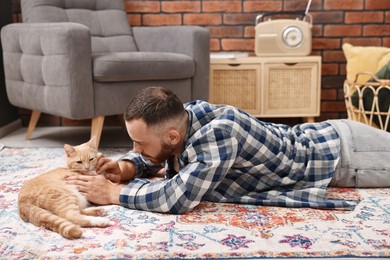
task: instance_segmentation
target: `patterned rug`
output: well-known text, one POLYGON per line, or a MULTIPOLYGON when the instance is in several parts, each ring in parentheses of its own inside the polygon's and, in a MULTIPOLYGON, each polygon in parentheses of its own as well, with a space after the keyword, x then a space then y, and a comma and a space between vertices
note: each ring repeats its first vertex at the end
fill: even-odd
MULTIPOLYGON (((56 233, 26 223, 19 218, 17 208, 17 194, 24 181, 52 168, 65 166, 64 151, 59 148, 31 148, 15 149, 5 148, 0 151, 0 259, 111 259, 126 258, 149 259, 176 259, 213 258, 236 259, 271 258, 305 258, 309 257, 326 258, 354 257, 359 258, 375 257, 390 258, 390 189, 330 189, 328 193, 329 197, 353 199, 361 201, 353 211, 319 210, 306 208, 302 209, 213 203, 203 202, 191 213, 181 215, 159 214, 127 209, 117 206, 107 206, 109 212, 108 216, 115 224, 107 228, 85 228, 83 238, 75 240, 66 240, 56 233)), ((103 153, 110 157, 117 158, 124 153, 125 149, 102 149, 103 153)))

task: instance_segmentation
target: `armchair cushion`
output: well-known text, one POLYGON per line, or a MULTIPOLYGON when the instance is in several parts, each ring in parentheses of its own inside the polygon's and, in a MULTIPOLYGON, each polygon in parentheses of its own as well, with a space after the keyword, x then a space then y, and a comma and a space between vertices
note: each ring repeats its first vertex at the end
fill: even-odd
POLYGON ((132 34, 132 28, 129 26, 127 16, 123 9, 123 0, 98 1, 94 0, 73 1, 71 0, 37 0, 33 1, 25 0, 22 3, 23 22, 30 23, 61 22, 72 22, 82 24, 89 28, 92 38, 92 53, 113 52, 124 52, 137 51, 137 47, 132 34))
POLYGON ((194 77, 195 69, 195 65, 193 59, 187 55, 174 53, 152 52, 117 52, 115 53, 110 53, 94 55, 93 60, 93 74, 94 80, 102 82, 108 82, 150 80, 188 79, 194 77))

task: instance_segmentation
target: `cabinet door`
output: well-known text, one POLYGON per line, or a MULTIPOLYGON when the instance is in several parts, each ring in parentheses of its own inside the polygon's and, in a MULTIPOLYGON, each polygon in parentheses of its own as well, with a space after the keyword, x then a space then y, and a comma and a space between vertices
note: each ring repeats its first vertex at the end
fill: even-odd
POLYGON ((261 101, 262 111, 262 115, 269 117, 286 116, 290 117, 299 116, 318 116, 320 111, 320 64, 316 62, 278 63, 269 62, 264 64, 261 101))
POLYGON ((251 114, 259 114, 260 110, 260 104, 258 101, 260 98, 260 78, 261 64, 212 64, 210 74, 210 91, 209 99, 211 103, 220 104, 228 104, 239 108, 251 114))

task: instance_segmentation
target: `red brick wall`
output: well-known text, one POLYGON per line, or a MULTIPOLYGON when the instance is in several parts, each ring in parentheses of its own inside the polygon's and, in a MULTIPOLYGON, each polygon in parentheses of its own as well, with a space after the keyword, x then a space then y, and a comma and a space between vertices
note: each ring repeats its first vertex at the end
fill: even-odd
MULTIPOLYGON (((312 55, 321 55, 323 60, 322 69, 321 116, 317 120, 340 118, 346 118, 345 106, 343 99, 342 86, 345 76, 345 59, 341 49, 343 43, 347 42, 357 45, 367 46, 369 45, 390 47, 390 0, 313 0, 310 11, 313 17, 313 38, 312 55)), ((254 29, 255 17, 261 12, 290 11, 302 11, 306 9, 307 0, 301 0, 195 0, 179 1, 175 0, 128 0, 125 2, 130 25, 139 26, 174 25, 196 25, 203 26, 209 29, 211 37, 211 52, 228 51, 239 51, 253 53, 254 47, 254 29)), ((58 120, 53 124, 77 124, 69 120, 58 120)))

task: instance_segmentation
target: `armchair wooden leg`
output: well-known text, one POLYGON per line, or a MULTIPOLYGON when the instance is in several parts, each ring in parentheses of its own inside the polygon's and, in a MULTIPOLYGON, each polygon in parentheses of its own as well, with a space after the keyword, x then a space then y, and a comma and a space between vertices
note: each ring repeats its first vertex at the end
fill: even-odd
POLYGON ((105 117, 103 116, 97 116, 92 119, 91 134, 91 139, 94 135, 95 137, 97 149, 99 146, 100 140, 102 132, 104 121, 105 117))
POLYGON ((33 132, 36 126, 41 114, 41 112, 37 111, 32 111, 31 117, 29 123, 26 135, 26 140, 30 140, 33 132))

